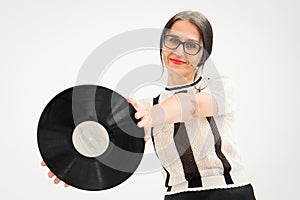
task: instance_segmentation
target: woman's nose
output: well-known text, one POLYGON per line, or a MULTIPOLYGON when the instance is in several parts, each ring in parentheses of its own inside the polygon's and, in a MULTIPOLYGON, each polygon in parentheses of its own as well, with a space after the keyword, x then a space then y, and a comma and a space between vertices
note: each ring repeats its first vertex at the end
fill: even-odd
POLYGON ((183 55, 184 53, 184 51, 183 44, 181 44, 173 51, 178 55, 183 55))

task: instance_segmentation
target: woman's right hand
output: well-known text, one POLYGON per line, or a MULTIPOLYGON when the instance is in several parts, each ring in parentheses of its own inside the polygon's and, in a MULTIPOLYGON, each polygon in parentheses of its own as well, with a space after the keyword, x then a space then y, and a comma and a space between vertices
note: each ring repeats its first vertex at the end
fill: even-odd
POLYGON ((137 126, 141 128, 144 127, 145 136, 144 137, 144 141, 147 142, 150 138, 151 137, 150 134, 149 127, 151 127, 151 126, 150 107, 147 108, 142 105, 142 104, 135 100, 131 98, 128 98, 127 101, 135 108, 136 112, 134 115, 135 118, 139 120, 139 121, 137 124, 137 126))
MULTIPOLYGON (((55 176, 53 172, 49 171, 48 173, 48 177, 51 178, 53 178, 55 176)), ((57 184, 61 182, 61 180, 59 178, 55 177, 54 182, 54 184, 57 184)), ((43 161, 42 160, 41 164, 44 168, 45 167, 47 166, 45 162, 43 161)), ((64 187, 68 187, 69 185, 65 183, 64 182, 64 187)))

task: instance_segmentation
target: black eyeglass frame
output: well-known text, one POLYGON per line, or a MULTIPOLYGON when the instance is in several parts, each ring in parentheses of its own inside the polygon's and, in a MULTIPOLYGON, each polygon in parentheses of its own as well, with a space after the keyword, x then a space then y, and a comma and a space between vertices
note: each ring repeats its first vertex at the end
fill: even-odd
POLYGON ((203 47, 204 46, 202 46, 196 42, 191 41, 187 41, 183 42, 177 37, 172 35, 164 35, 163 38, 163 42, 164 46, 168 48, 169 49, 174 50, 178 48, 182 43, 184 52, 190 55, 196 55, 200 52, 203 47), (179 41, 178 45, 174 48, 170 48, 167 44, 166 46, 166 38, 169 37, 175 38, 179 41), (185 45, 188 43, 192 43, 199 47, 199 48, 197 52, 193 54, 187 52, 186 49, 185 45))

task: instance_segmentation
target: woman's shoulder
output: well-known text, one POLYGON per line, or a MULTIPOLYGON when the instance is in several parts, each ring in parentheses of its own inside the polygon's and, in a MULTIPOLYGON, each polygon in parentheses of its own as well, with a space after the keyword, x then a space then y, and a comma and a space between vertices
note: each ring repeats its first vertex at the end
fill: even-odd
POLYGON ((203 77, 199 84, 198 83, 198 87, 204 89, 204 88, 212 90, 219 90, 223 88, 234 87, 235 83, 233 78, 231 76, 227 75, 214 75, 210 76, 207 76, 203 77))
POLYGON ((234 80, 231 76, 227 75, 215 75, 217 76, 212 76, 204 78, 205 82, 205 86, 201 86, 204 88, 200 91, 213 95, 212 96, 216 101, 218 105, 218 113, 219 115, 227 113, 232 113, 235 109, 235 100, 236 92, 234 80))
POLYGON ((232 76, 224 74, 219 74, 217 75, 212 75, 203 77, 204 80, 210 83, 221 81, 228 81, 232 82, 234 80, 232 76))

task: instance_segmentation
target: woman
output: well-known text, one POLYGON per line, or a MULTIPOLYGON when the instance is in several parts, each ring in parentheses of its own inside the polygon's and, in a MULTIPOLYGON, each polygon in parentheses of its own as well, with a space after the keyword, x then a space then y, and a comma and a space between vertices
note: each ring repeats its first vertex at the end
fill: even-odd
MULTIPOLYGON (((250 183, 244 175, 242 163, 236 148, 232 126, 234 114, 232 84, 229 78, 216 76, 206 77, 201 76, 205 63, 212 51, 213 33, 209 21, 199 12, 185 11, 177 14, 168 21, 162 33, 160 42, 161 50, 161 59, 168 72, 168 81, 167 86, 158 97, 152 99, 150 105, 142 104, 132 99, 127 99, 136 109, 135 117, 140 120, 137 125, 151 131, 146 131, 145 140, 152 138, 155 151, 163 166, 166 176, 165 186, 167 187, 165 200, 186 199, 199 199, 212 200, 216 199, 229 200, 241 199, 246 200, 255 199, 253 189, 250 183)), ((49 171, 49 177, 54 177, 53 173, 49 171)), ((60 180, 56 178, 54 182, 58 184, 60 180)))
MULTIPOLYGON (((161 59, 168 72, 168 84, 164 91, 153 101, 152 106, 147 107, 131 99, 128 100, 136 109, 135 117, 140 120, 137 125, 146 129, 151 126, 151 135, 156 153, 166 173, 166 183, 167 190, 165 200, 186 199, 204 199, 208 200, 215 199, 229 200, 241 199, 245 200, 255 199, 253 189, 250 183, 244 175, 242 163, 237 151, 232 128, 234 113, 232 93, 232 84, 229 78, 214 76, 205 78, 200 75, 212 50, 213 34, 209 21, 199 12, 185 11, 177 14, 168 21, 161 35, 161 59)), ((150 135, 146 135, 146 141, 150 135)))

